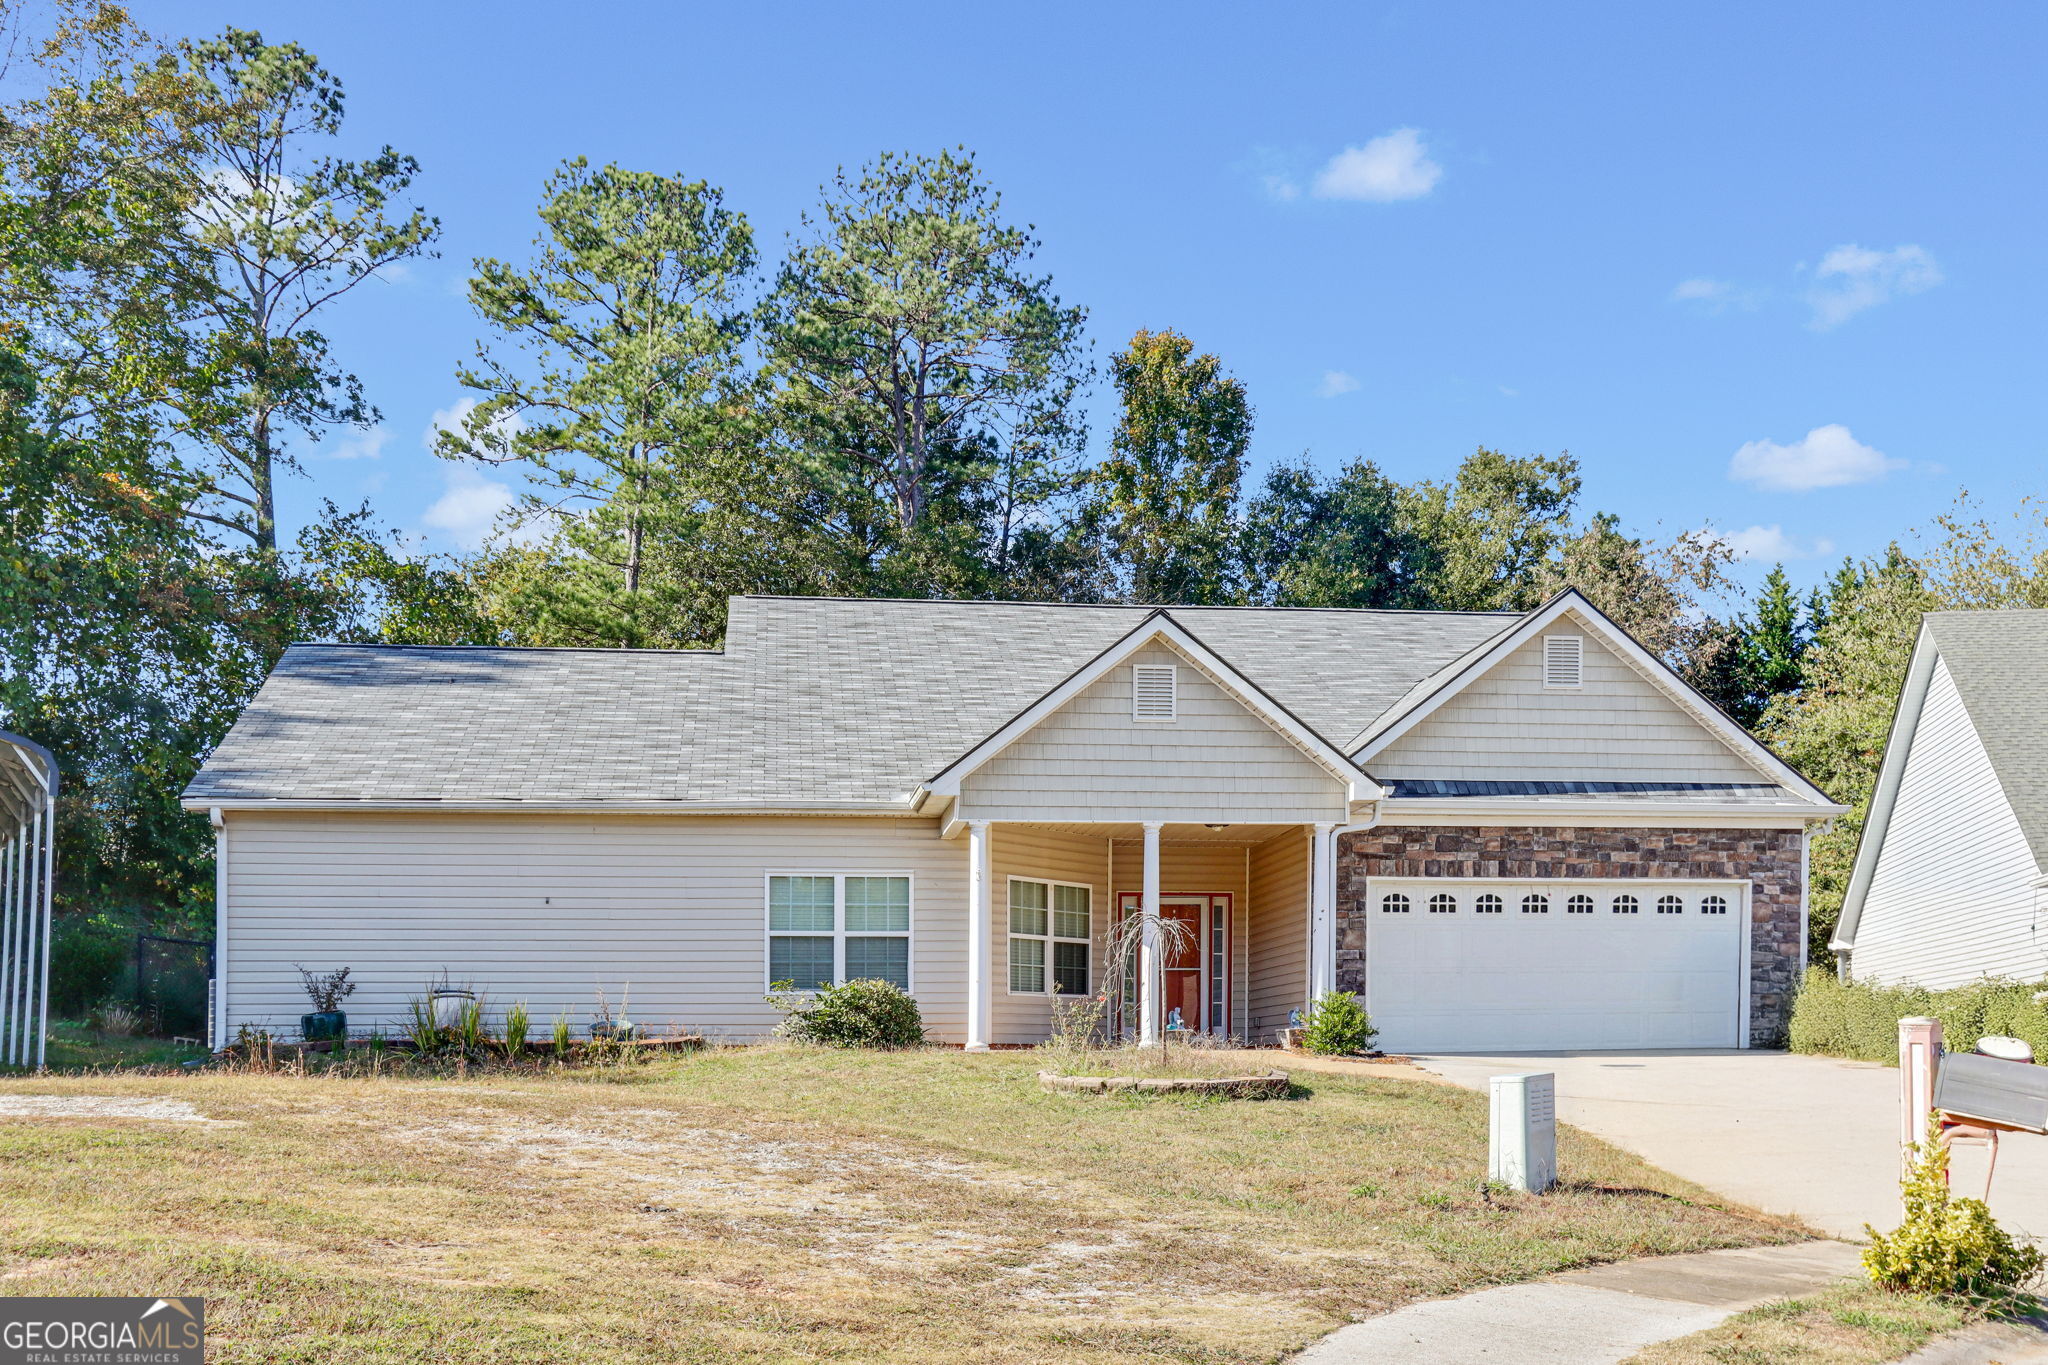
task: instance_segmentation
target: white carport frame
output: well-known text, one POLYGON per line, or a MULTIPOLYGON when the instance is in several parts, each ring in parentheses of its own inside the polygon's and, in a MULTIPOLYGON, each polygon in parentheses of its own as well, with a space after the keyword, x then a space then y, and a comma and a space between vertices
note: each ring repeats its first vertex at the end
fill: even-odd
POLYGON ((45 1065, 54 866, 54 844, 58 770, 50 751, 19 736, 0 730, 0 1065, 41 1068, 45 1065))

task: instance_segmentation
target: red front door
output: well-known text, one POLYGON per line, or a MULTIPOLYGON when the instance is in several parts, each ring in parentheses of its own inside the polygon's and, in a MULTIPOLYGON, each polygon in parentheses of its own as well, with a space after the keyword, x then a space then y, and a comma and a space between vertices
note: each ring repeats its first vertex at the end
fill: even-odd
MULTIPOLYGON (((1199 895, 1161 895, 1160 917, 1182 927, 1178 933, 1161 933, 1167 942, 1162 965, 1161 1026, 1165 1026, 1177 1009, 1181 1027, 1192 1032, 1223 1034, 1230 1032, 1232 896, 1225 894, 1199 895)), ((1125 1029, 1136 1032, 1137 982, 1134 969, 1125 986, 1128 999, 1125 1029)), ((1140 914, 1141 894, 1129 892, 1118 895, 1120 915, 1127 918, 1140 914)))

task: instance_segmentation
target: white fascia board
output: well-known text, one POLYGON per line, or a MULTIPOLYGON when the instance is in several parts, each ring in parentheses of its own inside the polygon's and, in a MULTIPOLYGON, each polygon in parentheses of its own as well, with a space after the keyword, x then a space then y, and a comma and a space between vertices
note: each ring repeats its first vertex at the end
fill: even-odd
POLYGON ((1489 801, 1470 799, 1396 799, 1383 802, 1378 821, 1384 825, 1551 825, 1625 827, 1653 826, 1661 828, 1710 821, 1717 827, 1795 828, 1845 813, 1848 808, 1838 805, 1681 802, 1512 799, 1489 801))
POLYGON ((1350 757, 1262 692, 1258 686, 1179 624, 1166 609, 1160 609, 982 741, 953 761, 924 786, 931 796, 958 797, 962 780, 1140 650, 1158 641, 1166 642, 1263 721, 1345 784, 1349 801, 1381 800, 1386 794, 1350 757))
POLYGON ((1362 767, 1518 648, 1566 615, 1577 615, 1580 623, 1629 662, 1637 671, 1753 767, 1802 796, 1815 807, 1839 813, 1839 809, 1824 794, 1680 678, 1665 664, 1612 622, 1575 589, 1568 589, 1534 612, 1524 622, 1467 665, 1459 674, 1362 745, 1352 756, 1362 767))
POLYGON ((1860 917, 1898 796, 1917 726, 1941 654, 1923 619, 1893 718, 1864 826, 1860 833, 1851 875, 1829 949, 1845 952, 1852 948, 1860 917))
POLYGON ((255 799, 183 798, 181 808, 194 812, 317 812, 549 814, 597 815, 606 814, 909 816, 916 814, 907 801, 884 802, 788 803, 592 800, 446 800, 430 798, 400 799, 255 799))

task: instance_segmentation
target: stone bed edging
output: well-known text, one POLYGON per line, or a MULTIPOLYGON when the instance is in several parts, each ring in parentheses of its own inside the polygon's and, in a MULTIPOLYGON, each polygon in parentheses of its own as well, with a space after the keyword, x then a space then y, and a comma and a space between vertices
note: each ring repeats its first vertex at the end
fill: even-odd
POLYGON ((1037 1073, 1041 1088, 1049 1092, 1089 1093, 1093 1094, 1126 1092, 1184 1094, 1215 1094, 1241 1098, 1258 1098, 1287 1095, 1292 1087, 1289 1072, 1272 1070, 1263 1073, 1224 1078, 1164 1078, 1073 1076, 1044 1071, 1037 1073))

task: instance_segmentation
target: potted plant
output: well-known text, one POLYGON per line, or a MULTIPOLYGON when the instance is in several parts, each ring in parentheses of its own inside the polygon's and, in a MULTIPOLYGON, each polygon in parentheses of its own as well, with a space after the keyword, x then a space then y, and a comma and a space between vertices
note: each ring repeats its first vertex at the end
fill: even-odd
POLYGON ((442 1030, 454 1030, 460 1026, 465 1012, 475 1005, 476 993, 470 988, 453 986, 444 968, 441 980, 429 987, 429 1009, 434 1026, 442 1030))
POLYGON ((346 966, 328 973, 315 973, 298 964, 294 964, 301 975, 304 988, 313 1006, 313 1011, 301 1016, 301 1033, 305 1041, 345 1040, 347 1035, 347 1017, 341 1006, 343 1001, 355 991, 355 984, 349 980, 351 969, 346 966))

